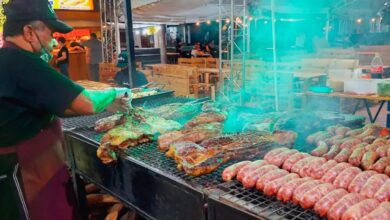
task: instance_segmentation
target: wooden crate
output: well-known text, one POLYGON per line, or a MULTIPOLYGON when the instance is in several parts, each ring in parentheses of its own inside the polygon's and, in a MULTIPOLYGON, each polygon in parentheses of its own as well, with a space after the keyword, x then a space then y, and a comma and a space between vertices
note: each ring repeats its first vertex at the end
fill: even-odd
POLYGON ((164 85, 164 89, 174 90, 176 96, 188 96, 192 94, 191 85, 196 82, 197 68, 188 66, 176 65, 164 65, 166 66, 161 66, 153 71, 152 80, 160 84, 164 85))

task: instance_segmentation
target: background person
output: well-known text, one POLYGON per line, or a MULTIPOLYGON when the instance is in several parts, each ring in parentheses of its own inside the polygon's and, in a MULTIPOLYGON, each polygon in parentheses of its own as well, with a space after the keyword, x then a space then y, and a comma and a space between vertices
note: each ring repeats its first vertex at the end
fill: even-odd
POLYGON ((63 37, 59 37, 57 41, 60 49, 57 55, 56 64, 60 71, 63 75, 69 78, 69 71, 68 73, 69 65, 69 51, 66 45, 66 39, 63 37))

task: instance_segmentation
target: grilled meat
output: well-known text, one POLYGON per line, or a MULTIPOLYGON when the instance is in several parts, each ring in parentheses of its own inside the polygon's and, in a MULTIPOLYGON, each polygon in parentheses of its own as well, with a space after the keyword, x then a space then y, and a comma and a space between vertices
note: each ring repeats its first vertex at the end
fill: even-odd
POLYGON ((125 123, 126 119, 126 117, 122 114, 116 114, 105 118, 103 118, 95 122, 95 126, 94 130, 98 132, 105 132, 113 128, 118 125, 125 123))
POLYGON ((206 124, 214 122, 222 122, 226 120, 227 116, 227 114, 223 112, 205 112, 200 114, 185 124, 185 128, 191 128, 202 124, 206 124))
POLYGON ((181 128, 180 124, 174 121, 164 119, 146 112, 142 109, 136 108, 130 110, 128 114, 120 117, 117 115, 114 117, 109 117, 97 123, 95 128, 106 128, 123 121, 121 125, 112 128, 105 133, 101 140, 101 144, 96 155, 105 163, 109 163, 116 160, 115 150, 122 149, 126 149, 150 141, 155 138, 156 135, 181 128))
POLYGON ((190 142, 198 143, 206 139, 216 136, 220 134, 222 130, 222 125, 219 123, 213 122, 215 123, 203 124, 195 127, 167 133, 159 136, 157 142, 158 140, 158 149, 163 152, 169 150, 171 144, 177 142, 189 141, 190 142))

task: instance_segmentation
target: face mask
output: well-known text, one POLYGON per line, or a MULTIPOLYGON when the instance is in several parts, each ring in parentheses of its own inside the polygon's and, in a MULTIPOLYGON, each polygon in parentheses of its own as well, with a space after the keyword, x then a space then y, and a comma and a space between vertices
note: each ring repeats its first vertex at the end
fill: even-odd
POLYGON ((53 38, 49 44, 48 44, 46 48, 42 43, 37 33, 34 31, 35 34, 40 44, 41 48, 40 52, 37 54, 39 54, 41 59, 48 63, 53 59, 53 54, 52 56, 51 52, 53 49, 54 45, 57 45, 57 41, 53 38))

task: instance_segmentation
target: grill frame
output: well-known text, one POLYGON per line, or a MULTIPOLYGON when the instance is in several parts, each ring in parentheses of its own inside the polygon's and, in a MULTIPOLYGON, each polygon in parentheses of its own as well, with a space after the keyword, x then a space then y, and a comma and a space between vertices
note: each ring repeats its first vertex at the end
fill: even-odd
MULTIPOLYGON (((130 148, 127 153, 120 156, 118 162, 115 166, 104 166, 95 155, 102 134, 95 132, 92 128, 96 120, 112 114, 105 112, 97 115, 68 118, 63 120, 63 127, 70 152, 72 171, 76 174, 96 184, 125 203, 135 208, 148 219, 224 219, 294 219, 301 220, 297 217, 287 218, 282 215, 268 215, 264 212, 255 212, 238 201, 231 200, 238 192, 228 191, 229 187, 234 187, 237 191, 239 186, 237 182, 222 183, 221 174, 224 168, 235 162, 233 161, 225 164, 212 173, 198 177, 188 177, 183 172, 176 169, 174 161, 157 150, 157 144, 153 142, 130 148), (170 198, 173 192, 176 198, 170 198), (191 203, 191 209, 187 205, 191 203), (143 192, 142 196, 138 192, 143 192), (166 210, 176 210, 170 212, 166 210), (235 183, 236 185, 229 185, 235 183)), ((291 204, 285 204, 274 199, 270 202, 279 208, 297 212, 308 214, 308 218, 302 219, 321 219, 310 210, 305 210, 291 204)), ((148 108, 176 102, 187 102, 192 100, 181 97, 170 97, 143 103, 143 106, 148 108)), ((270 200, 266 196, 256 191, 244 190, 241 186, 241 190, 259 200, 270 200)), ((265 207, 264 210, 269 210, 273 207, 265 207)))

